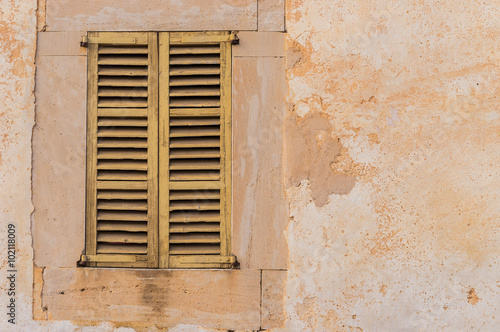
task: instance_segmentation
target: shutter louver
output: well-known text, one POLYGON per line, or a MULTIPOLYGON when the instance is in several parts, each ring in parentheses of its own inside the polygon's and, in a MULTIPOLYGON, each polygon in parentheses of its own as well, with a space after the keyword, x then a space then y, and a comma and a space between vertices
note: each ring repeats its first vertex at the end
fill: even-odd
POLYGON ((132 42, 112 42, 124 33, 89 33, 95 42, 89 44, 88 113, 88 179, 87 214, 91 231, 87 238, 87 254, 92 266, 141 267, 157 267, 157 129, 157 55, 157 33, 126 33, 132 42))
POLYGON ((160 164, 168 169, 160 172, 160 267, 180 268, 213 267, 229 267, 228 262, 220 258, 229 256, 228 233, 230 212, 227 199, 230 186, 230 143, 230 94, 231 83, 230 50, 229 41, 211 41, 205 36, 223 36, 227 33, 160 33, 160 92, 160 126, 164 128, 160 132, 160 164))

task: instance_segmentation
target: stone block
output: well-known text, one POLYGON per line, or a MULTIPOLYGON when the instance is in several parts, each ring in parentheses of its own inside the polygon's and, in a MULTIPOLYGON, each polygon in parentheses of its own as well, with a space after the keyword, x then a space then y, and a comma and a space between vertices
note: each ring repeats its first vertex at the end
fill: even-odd
POLYGON ((284 288, 286 277, 286 271, 270 270, 262 270, 262 289, 261 322, 261 329, 269 329, 283 327, 285 320, 283 309, 284 301, 284 288))
POLYGON ((266 56, 283 57, 285 50, 285 34, 280 32, 259 32, 243 31, 238 34, 240 41, 239 45, 233 46, 233 56, 266 56))
POLYGON ((233 251, 238 257, 243 269, 287 269, 287 249, 283 232, 288 222, 288 217, 283 180, 283 137, 282 132, 284 127, 286 87, 283 58, 267 57, 235 57, 233 63, 233 251))
POLYGON ((258 31, 285 31, 285 0, 258 0, 258 31))
POLYGON ((36 116, 33 134, 33 165, 32 184, 34 211, 32 217, 33 240, 35 265, 40 266, 65 267, 74 267, 84 247, 85 177, 86 159, 85 155, 86 121, 86 58, 78 56, 43 56, 37 58, 36 89, 36 116))
POLYGON ((70 31, 66 32, 38 32, 37 49, 37 56, 72 56, 77 55, 86 56, 86 48, 79 46, 83 36, 86 35, 86 32, 74 31, 70 31))
POLYGON ((195 325, 207 327, 233 330, 240 329, 258 330, 260 326, 260 270, 171 270, 74 268, 70 269, 46 268, 44 274, 43 299, 49 319, 58 320, 87 321, 141 322, 150 321, 168 328, 180 324, 195 325))
POLYGON ((148 1, 136 0, 123 1, 119 0, 48 0, 47 5, 47 31, 168 31, 226 30, 257 30, 257 0, 214 0, 210 1, 190 0, 152 0, 148 1))

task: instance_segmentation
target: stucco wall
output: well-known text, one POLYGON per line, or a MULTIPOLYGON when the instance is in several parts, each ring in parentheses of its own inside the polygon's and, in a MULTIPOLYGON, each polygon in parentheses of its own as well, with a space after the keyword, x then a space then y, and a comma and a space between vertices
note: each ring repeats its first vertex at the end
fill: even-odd
MULTIPOLYGON (((244 195, 245 199, 277 216, 290 213, 286 235, 288 247, 274 252, 273 259, 288 251, 284 309, 287 321, 282 331, 354 331, 358 330, 453 331, 495 331, 500 322, 499 212, 499 119, 500 5, 495 1, 331 0, 288 0, 286 22, 288 34, 286 57, 289 108, 286 120, 279 111, 274 118, 283 121, 284 133, 274 133, 269 141, 265 131, 257 148, 260 154, 271 154, 249 161, 269 170, 260 177, 240 172, 241 179, 261 186, 257 194, 244 195), (256 199, 268 193, 261 179, 284 179, 289 210, 273 211, 271 203, 256 199), (270 147, 284 144, 283 156, 276 155, 270 147), (273 167, 284 161, 284 170, 273 167)), ((79 16, 77 5, 58 7, 56 0, 40 0, 37 16, 35 0, 1 1, 0 62, 0 215, 2 252, 6 251, 7 223, 17 225, 17 327, 0 320, 1 331, 125 331, 154 329, 153 323, 78 323, 50 318, 44 308, 47 303, 57 306, 65 288, 80 293, 79 283, 66 283, 74 272, 82 279, 82 270, 38 267, 34 269, 30 215, 33 209, 31 185, 32 129, 35 122, 35 59, 37 19, 39 31, 76 31, 57 38, 74 38, 91 23, 105 29, 106 19, 115 19, 121 10, 103 10, 107 17, 79 16), (79 24, 63 27, 69 16, 79 24), (44 285, 48 303, 42 302, 44 285)), ((283 29, 279 8, 282 1, 241 1, 233 2, 240 6, 240 20, 214 22, 227 28, 270 31, 283 29)), ((261 306, 260 317, 280 322, 280 288, 285 272, 264 270, 259 278, 251 276, 263 294, 243 304, 261 306)), ((252 76, 251 84, 258 85, 265 73, 281 65, 282 56, 268 45, 269 54, 256 47, 237 59, 252 76)), ((79 66, 80 49, 62 47, 58 49, 45 48, 46 60, 36 69, 47 70, 49 64, 69 69, 73 60, 79 66), (57 53, 74 54, 73 59, 57 61, 57 53)), ((0 255, 2 271, 0 305, 7 303, 6 255, 0 255)), ((180 324, 169 331, 216 331, 195 325, 180 324)), ((65 100, 48 95, 39 103, 62 108, 65 100)), ((254 243, 238 248, 243 253, 262 253, 263 247, 254 243)), ((249 118, 255 126, 247 129, 255 136, 257 124, 267 124, 261 115, 249 118)), ((41 265, 58 266, 49 255, 38 257, 41 265)), ((49 138, 45 143, 57 142, 56 133, 39 134, 39 138, 49 138)), ((80 83, 67 88, 81 91, 81 77, 71 77, 80 83)), ((252 225, 259 231, 265 224, 255 218, 252 225)), ((249 267, 266 268, 259 262, 249 260, 249 267)), ((70 155, 59 164, 74 166, 70 155)), ((277 230, 266 234, 266 241, 276 238, 277 230)), ((280 201, 284 199, 278 190, 269 192, 280 201)), ((46 222, 50 220, 48 211, 39 211, 46 222)), ((266 93, 268 103, 273 106, 273 93, 266 93)), ((252 104, 241 103, 242 109, 253 110, 252 104)), ((253 215, 240 206, 240 216, 253 215)), ((52 244, 58 239, 41 232, 52 244)), ((52 185, 50 181, 39 178, 39 184, 52 185)), ((40 125, 47 124, 47 117, 40 116, 40 125)), ((124 278, 135 278, 134 273, 125 273, 124 278)), ((64 319, 64 305, 57 313, 64 319)), ((244 71, 236 76, 243 83, 244 71)), ((153 15, 144 7, 143 15, 153 15)), ((246 235, 241 226, 239 236, 246 235)))
POLYGON ((290 104, 285 135, 285 173, 291 220, 287 230, 290 257, 285 299, 288 331, 436 331, 495 331, 500 324, 499 257, 500 248, 499 223, 499 92, 500 6, 498 1, 393 1, 288 0, 287 5, 287 74, 290 104))

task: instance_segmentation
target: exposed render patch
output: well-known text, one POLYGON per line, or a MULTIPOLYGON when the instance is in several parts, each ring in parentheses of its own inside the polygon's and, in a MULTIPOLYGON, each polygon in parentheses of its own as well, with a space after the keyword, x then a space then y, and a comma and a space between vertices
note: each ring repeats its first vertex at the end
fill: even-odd
POLYGON ((328 196, 332 194, 343 195, 349 194, 353 188, 357 179, 353 176, 333 170, 331 166, 342 152, 343 147, 339 139, 333 136, 330 130, 331 126, 326 115, 315 113, 310 113, 303 118, 299 118, 294 114, 289 115, 286 124, 287 128, 286 131, 287 135, 285 151, 286 155, 286 186, 298 186, 303 179, 309 179, 313 199, 316 206, 323 206, 327 201, 328 196))
POLYGON ((470 304, 474 305, 478 303, 480 299, 476 294, 474 288, 471 288, 468 292, 468 294, 467 299, 470 304))

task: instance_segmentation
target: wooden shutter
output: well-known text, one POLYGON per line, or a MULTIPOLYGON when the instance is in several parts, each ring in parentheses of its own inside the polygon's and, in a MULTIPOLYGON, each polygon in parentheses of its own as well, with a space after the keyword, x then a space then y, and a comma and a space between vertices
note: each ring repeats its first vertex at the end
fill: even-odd
POLYGON ((130 33, 94 32, 87 35, 88 42, 87 169, 86 254, 84 258, 92 266, 125 267, 157 267, 158 263, 158 189, 158 64, 157 33, 130 33))
POLYGON ((231 48, 229 33, 221 32, 199 32, 181 33, 159 33, 160 97, 160 133, 160 187, 159 266, 173 268, 219 268, 230 267, 232 260, 230 248, 231 190, 231 48))

